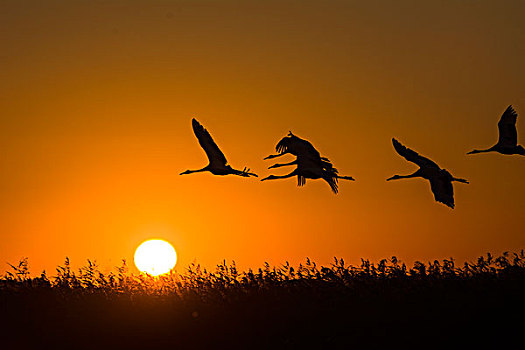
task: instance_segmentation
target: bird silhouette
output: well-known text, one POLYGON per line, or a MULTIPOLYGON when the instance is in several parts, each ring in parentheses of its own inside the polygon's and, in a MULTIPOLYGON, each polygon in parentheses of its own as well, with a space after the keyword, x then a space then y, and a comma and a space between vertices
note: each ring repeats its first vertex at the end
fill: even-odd
POLYGON ((394 147, 398 154, 399 154, 407 160, 414 163, 420 167, 417 171, 409 175, 395 175, 387 179, 387 181, 408 178, 420 177, 429 180, 435 200, 444 204, 453 209, 454 205, 453 189, 452 182, 455 181, 463 183, 469 183, 467 180, 453 177, 446 169, 441 169, 436 163, 429 159, 420 155, 416 152, 404 146, 393 137, 392 142, 394 147))
POLYGON ((351 176, 342 176, 338 175, 338 171, 331 163, 328 158, 321 157, 320 154, 311 143, 294 135, 290 131, 288 135, 279 141, 276 147, 277 154, 269 156, 263 159, 270 159, 278 157, 288 153, 296 156, 296 160, 288 163, 276 164, 269 167, 269 169, 292 165, 297 165, 295 170, 288 174, 279 176, 275 175, 271 175, 261 180, 261 181, 281 179, 297 176, 298 180, 298 186, 303 186, 306 182, 306 178, 315 179, 321 178, 327 182, 336 195, 338 192, 338 179, 350 180, 355 181, 351 176))
POLYGON ((321 178, 326 181, 334 193, 338 194, 338 187, 337 180, 340 179, 350 180, 354 181, 353 177, 345 176, 339 176, 336 168, 333 167, 328 169, 323 168, 320 164, 311 158, 299 155, 295 161, 285 164, 277 164, 269 168, 274 168, 287 165, 297 164, 296 169, 287 175, 270 175, 267 177, 260 180, 262 181, 280 179, 289 178, 294 176, 298 176, 298 186, 302 186, 306 183, 306 179, 319 179, 321 178))
POLYGON ((467 153, 468 154, 472 154, 490 152, 498 152, 507 155, 515 155, 513 154, 525 155, 525 149, 522 145, 517 145, 517 131, 516 127, 517 115, 516 111, 510 105, 505 111, 498 122, 499 138, 497 143, 493 146, 484 150, 474 150, 467 153))
POLYGON ((297 156, 300 154, 304 156, 307 156, 317 161, 322 164, 323 168, 328 169, 333 167, 331 163, 328 158, 322 157, 317 149, 308 141, 304 139, 298 137, 289 130, 289 134, 278 142, 275 148, 278 154, 270 155, 264 158, 265 160, 280 157, 286 154, 291 154, 297 156))
POLYGON ((226 175, 231 174, 246 177, 253 176, 257 177, 257 175, 248 171, 251 170, 246 168, 242 171, 233 168, 228 164, 226 158, 209 133, 194 117, 192 123, 193 130, 201 146, 204 150, 210 163, 204 168, 196 170, 186 170, 179 175, 189 174, 197 172, 201 172, 208 171, 215 175, 226 175))

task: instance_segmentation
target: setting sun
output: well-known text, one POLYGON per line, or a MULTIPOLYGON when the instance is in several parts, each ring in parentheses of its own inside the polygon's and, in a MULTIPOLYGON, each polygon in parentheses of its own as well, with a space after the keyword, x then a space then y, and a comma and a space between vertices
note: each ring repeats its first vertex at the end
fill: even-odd
POLYGON ((177 255, 172 245, 164 240, 156 239, 143 242, 136 250, 134 258, 135 264, 140 271, 145 272, 151 275, 156 276, 169 272, 175 265, 177 260, 177 255))

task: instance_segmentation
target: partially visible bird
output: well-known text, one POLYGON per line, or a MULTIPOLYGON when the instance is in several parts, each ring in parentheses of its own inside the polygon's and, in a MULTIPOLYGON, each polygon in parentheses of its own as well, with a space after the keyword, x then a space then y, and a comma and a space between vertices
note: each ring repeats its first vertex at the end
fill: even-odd
POLYGON ((469 183, 467 180, 453 177, 446 169, 441 169, 436 163, 429 159, 420 155, 416 152, 404 146, 393 137, 392 142, 394 147, 398 154, 399 154, 407 160, 414 163, 420 167, 417 171, 409 175, 395 175, 387 179, 387 181, 408 178, 420 177, 429 180, 435 200, 444 204, 451 208, 454 208, 454 202, 452 181, 455 181, 463 183, 469 183))
POLYGON ((209 160, 209 164, 204 168, 196 170, 186 170, 179 175, 208 171, 215 175, 226 175, 231 174, 246 177, 253 176, 257 177, 257 175, 248 171, 251 170, 246 168, 242 171, 233 168, 227 164, 226 158, 209 133, 194 117, 192 123, 193 130, 201 146, 204 150, 209 160))
POLYGON ((516 127, 517 115, 516 111, 510 106, 505 111, 498 122, 499 138, 497 143, 493 146, 484 150, 474 150, 467 153, 468 154, 472 154, 488 152, 498 152, 502 154, 509 155, 517 154, 520 155, 525 155, 525 148, 522 146, 517 144, 517 131, 516 127))
POLYGON ((289 174, 279 176, 275 175, 271 175, 265 178, 261 179, 261 181, 281 179, 297 176, 298 180, 298 186, 303 186, 305 183, 307 178, 312 179, 319 179, 321 178, 327 182, 336 195, 338 192, 338 187, 337 180, 340 179, 350 180, 355 181, 351 176, 339 176, 337 171, 334 167, 327 169, 323 168, 320 163, 309 157, 299 154, 295 162, 284 164, 276 164, 269 168, 274 168, 287 165, 297 164, 297 168, 289 174))
POLYGON ((281 139, 277 144, 275 148, 278 154, 270 155, 264 158, 265 160, 280 157, 286 154, 291 154, 297 156, 300 154, 304 156, 307 156, 321 163, 324 169, 333 167, 328 158, 322 157, 317 149, 308 141, 300 138, 295 135, 289 130, 289 134, 281 139))
POLYGON ((278 164, 274 164, 268 169, 292 165, 297 165, 297 168, 290 174, 281 176, 271 175, 260 181, 288 178, 294 176, 298 176, 298 186, 303 186, 306 182, 306 178, 315 179, 323 178, 328 183, 334 193, 338 193, 338 179, 350 180, 355 181, 351 176, 342 176, 338 175, 338 171, 327 158, 319 156, 320 154, 311 143, 296 136, 290 131, 288 135, 279 141, 276 147, 277 154, 271 155, 263 159, 270 159, 278 157, 288 153, 296 156, 296 160, 288 163, 278 164))

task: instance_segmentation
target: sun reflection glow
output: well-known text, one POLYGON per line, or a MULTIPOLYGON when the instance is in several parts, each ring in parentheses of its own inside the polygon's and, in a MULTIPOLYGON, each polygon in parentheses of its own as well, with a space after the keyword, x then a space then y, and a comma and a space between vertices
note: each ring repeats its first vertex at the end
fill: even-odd
POLYGON ((140 271, 145 272, 151 275, 156 276, 169 272, 175 265, 177 260, 177 255, 172 245, 164 240, 157 239, 153 239, 144 242, 137 248, 134 257, 135 264, 140 271))

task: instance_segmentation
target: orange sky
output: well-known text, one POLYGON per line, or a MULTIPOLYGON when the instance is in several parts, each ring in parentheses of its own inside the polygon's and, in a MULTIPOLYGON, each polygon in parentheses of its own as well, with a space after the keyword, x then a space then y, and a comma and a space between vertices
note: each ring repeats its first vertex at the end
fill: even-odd
POLYGON ((0 12, 0 271, 27 255, 33 272, 54 271, 67 255, 78 266, 91 257, 107 268, 118 265, 122 257, 132 261, 134 249, 143 240, 156 237, 171 241, 179 255, 179 269, 194 261, 210 266, 232 258, 242 267, 303 261, 307 256, 326 265, 336 255, 356 264, 361 256, 374 260, 395 255, 406 262, 453 257, 462 262, 488 252, 525 249, 525 157, 488 154, 465 156, 466 151, 490 146, 497 141, 497 120, 510 103, 518 110, 518 140, 525 145, 525 4, 521 1, 350 1, 127 1, 91 2, 47 1, 5 1, 0 12), (263 182, 234 176, 220 177, 207 173, 179 176, 180 171, 206 166, 206 158, 190 128, 193 116, 209 130, 234 168, 248 166, 261 176, 288 173, 291 169, 266 170, 274 162, 262 160, 289 130, 310 141, 345 175, 356 177, 356 182, 341 182, 339 195, 332 194, 327 184, 317 179, 298 189, 295 179, 263 182), (421 179, 385 182, 393 174, 409 174, 417 169, 394 152, 390 139, 394 137, 458 176, 470 180, 471 185, 455 184, 456 210, 434 202, 428 183, 421 179))

